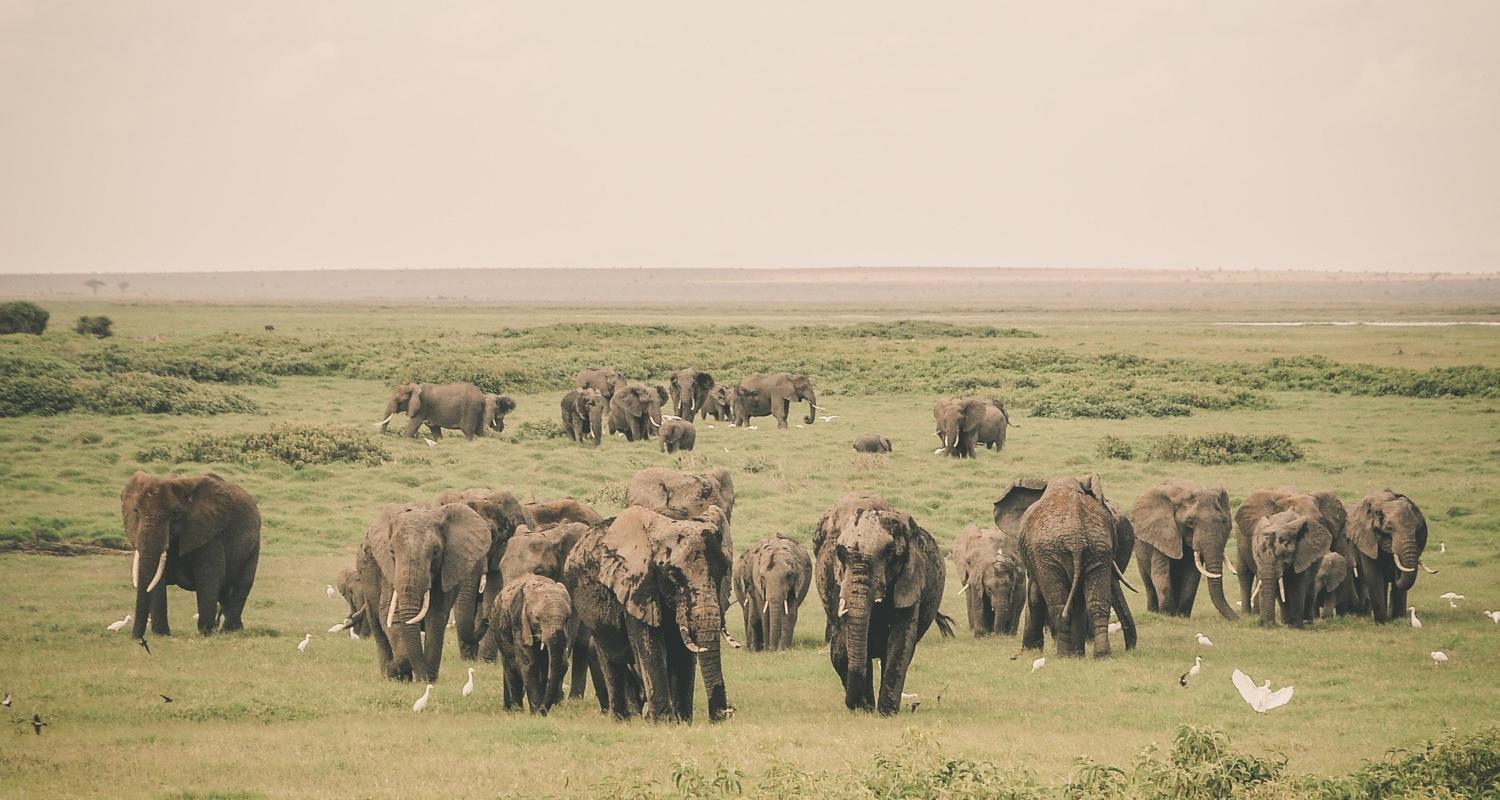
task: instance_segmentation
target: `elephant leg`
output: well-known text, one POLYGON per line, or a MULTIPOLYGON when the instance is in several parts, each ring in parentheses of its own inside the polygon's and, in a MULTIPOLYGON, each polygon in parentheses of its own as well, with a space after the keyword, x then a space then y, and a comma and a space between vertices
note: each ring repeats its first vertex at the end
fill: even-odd
POLYGON ((382 591, 378 588, 366 595, 367 615, 371 620, 371 634, 376 644, 377 662, 381 673, 384 677, 392 679, 397 678, 393 649, 383 622, 383 616, 378 610, 386 607, 381 601, 382 591))
POLYGON ((626 618, 627 634, 639 673, 644 694, 643 716, 648 720, 655 721, 671 719, 671 709, 668 689, 665 646, 660 631, 633 618, 626 618))
POLYGON ((983 614, 981 594, 983 589, 978 585, 965 585, 966 612, 968 624, 972 634, 977 637, 982 635, 983 614))
POLYGON ((226 568, 224 551, 222 542, 215 540, 199 548, 183 567, 191 571, 195 588, 198 618, 196 627, 200 635, 211 635, 216 627, 219 613, 218 599, 224 584, 226 568))
POLYGON ((404 430, 403 436, 415 439, 424 421, 419 418, 409 418, 404 430))
POLYGON ((1200 586, 1202 574, 1190 560, 1185 559, 1184 572, 1181 582, 1181 589, 1178 597, 1177 608, 1178 613, 1184 617, 1191 617, 1195 602, 1196 594, 1200 586))
POLYGON ((1160 612, 1161 604, 1161 599, 1152 576, 1154 560, 1149 550, 1140 550, 1136 562, 1142 590, 1146 598, 1148 611, 1154 613, 1160 612))
POLYGON ((785 650, 789 650, 793 647, 794 641, 794 633, 800 609, 800 606, 794 606, 790 610, 785 619, 783 625, 781 649, 785 650))
POLYGON ((1256 576, 1251 566, 1243 563, 1238 566, 1237 578, 1241 589, 1241 608, 1244 613, 1249 614, 1255 611, 1251 590, 1256 576))
POLYGON ((223 621, 221 629, 227 633, 243 629, 242 614, 253 586, 258 569, 259 547, 258 543, 251 551, 237 566, 226 589, 222 594, 221 606, 223 621))
POLYGON ((414 669, 421 669, 425 672, 424 681, 434 683, 438 680, 447 621, 451 611, 451 598, 442 597, 441 589, 433 588, 432 593, 430 613, 422 623, 427 633, 423 648, 424 664, 413 664, 414 669))
POLYGON ((1387 604, 1387 593, 1384 580, 1374 562, 1361 554, 1359 557, 1361 562, 1362 580, 1365 585, 1374 621, 1379 624, 1390 622, 1390 610, 1387 604))
POLYGON ((528 645, 528 651, 523 660, 527 662, 524 677, 527 702, 530 713, 544 715, 547 709, 546 704, 547 676, 546 668, 547 660, 546 653, 528 645))
POLYGON ((876 704, 876 711, 883 716, 890 716, 899 712, 901 698, 908 669, 917 643, 916 605, 894 612, 887 635, 887 647, 882 659, 881 688, 876 704))
POLYGON ((695 656, 684 647, 677 646, 675 643, 667 646, 667 674, 669 686, 669 693, 673 712, 678 720, 688 722, 692 721, 697 660, 695 656))
POLYGON ((154 635, 165 636, 171 635, 168 613, 167 586, 165 579, 152 594, 149 617, 151 631, 154 635))
MULTIPOLYGON (((1086 603, 1085 630, 1092 635, 1094 658, 1109 658, 1111 649, 1108 629, 1117 586, 1114 575, 1114 565, 1111 554, 1106 553, 1101 562, 1088 567, 1084 584, 1086 603)), ((1081 647, 1084 636, 1078 639, 1081 647)))
POLYGON ((1112 583, 1112 597, 1114 610, 1119 618, 1126 651, 1135 649, 1137 642, 1137 631, 1133 615, 1126 600, 1122 586, 1117 581, 1112 583))
POLYGON ((1042 650, 1044 643, 1043 625, 1048 615, 1047 606, 1037 581, 1028 579, 1027 591, 1026 622, 1022 639, 1022 649, 1029 649, 1042 650))
POLYGON ((524 679, 523 673, 515 663, 515 656, 503 656, 504 664, 503 708, 508 711, 517 711, 522 710, 523 706, 522 698, 525 692, 524 679))
POLYGON ((1393 582, 1390 587, 1389 613, 1393 616, 1400 614, 1404 614, 1407 607, 1407 603, 1408 591, 1401 589, 1393 582))
POLYGON ((568 697, 573 698, 578 698, 583 696, 587 687, 590 668, 588 661, 587 633, 585 629, 580 628, 570 648, 570 673, 568 697))
POLYGON ((1153 591, 1146 589, 1148 598, 1148 610, 1157 611, 1166 615, 1173 615, 1177 613, 1177 606, 1173 590, 1172 573, 1173 561, 1164 554, 1156 553, 1153 549, 1149 558, 1149 574, 1146 563, 1142 564, 1140 570, 1144 581, 1149 579, 1149 584, 1156 589, 1153 591))

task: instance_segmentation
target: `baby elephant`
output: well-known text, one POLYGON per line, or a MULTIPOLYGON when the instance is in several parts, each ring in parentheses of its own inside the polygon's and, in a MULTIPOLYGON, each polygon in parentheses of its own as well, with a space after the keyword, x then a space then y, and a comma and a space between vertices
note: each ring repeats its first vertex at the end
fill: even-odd
POLYGON ((866 433, 859 436, 853 441, 853 449, 858 452, 865 453, 889 453, 893 450, 891 442, 888 438, 875 434, 866 433))
POLYGON ((672 453, 679 450, 690 451, 694 449, 696 437, 696 430, 694 424, 686 420, 678 418, 664 420, 658 432, 661 439, 663 452, 672 453))
POLYGON ((545 715, 550 708, 562 701, 562 684, 567 668, 571 631, 574 627, 572 604, 568 592, 560 583, 540 575, 528 574, 506 585, 495 599, 484 620, 486 639, 493 636, 500 653, 504 674, 504 705, 507 710, 520 710, 524 696, 531 712, 545 715))

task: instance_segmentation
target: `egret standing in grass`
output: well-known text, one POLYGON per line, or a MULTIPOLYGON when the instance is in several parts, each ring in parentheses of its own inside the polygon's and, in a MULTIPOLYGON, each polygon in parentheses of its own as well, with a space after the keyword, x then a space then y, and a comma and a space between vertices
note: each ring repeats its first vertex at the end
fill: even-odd
POLYGON ((359 640, 362 638, 351 628, 349 628, 348 631, 351 640, 359 640))
POLYGON ((1409 607, 1408 611, 1410 615, 1409 619, 1411 627, 1417 629, 1422 629, 1422 622, 1417 616, 1415 607, 1409 607))
POLYGON ((118 631, 127 625, 129 625, 134 619, 133 615, 127 614, 123 619, 113 622, 107 626, 107 630, 113 632, 118 631))
POLYGON ((419 713, 425 710, 428 704, 433 686, 432 684, 427 684, 423 694, 413 703, 412 710, 419 713))
POLYGON ((474 668, 468 668, 467 670, 468 678, 462 689, 462 696, 467 697, 471 696, 475 688, 474 679, 474 668))
POLYGON ((1179 678, 1179 685, 1186 688, 1191 680, 1199 675, 1201 670, 1201 666, 1202 658, 1195 656, 1195 661, 1188 671, 1179 678))
POLYGON ((1493 622, 1500 625, 1500 611, 1485 611, 1484 615, 1489 618, 1493 622))
POLYGON ((325 595, 330 599, 336 599, 338 595, 334 588, 330 583, 325 586, 325 595))
POLYGON ((1450 660, 1448 656, 1445 652, 1439 650, 1430 652, 1431 659, 1436 664, 1448 663, 1450 660))
POLYGON ((306 653, 310 645, 310 641, 313 636, 311 633, 307 633, 302 641, 297 646, 298 653, 306 653))
POLYGON ((1035 672, 1045 666, 1046 662, 1045 657, 1039 657, 1033 660, 1031 672, 1035 672))
POLYGON ((1197 632, 1195 637, 1198 645, 1204 647, 1212 647, 1213 643, 1209 638, 1201 632, 1197 632))

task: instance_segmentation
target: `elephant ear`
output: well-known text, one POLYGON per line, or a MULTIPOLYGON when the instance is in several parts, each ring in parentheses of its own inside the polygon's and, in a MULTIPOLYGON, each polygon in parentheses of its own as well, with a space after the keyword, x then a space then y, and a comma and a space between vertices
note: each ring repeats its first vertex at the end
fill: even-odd
POLYGON ((1342 539, 1346 532, 1346 513, 1343 503, 1331 492, 1315 492, 1313 496, 1319 509, 1336 541, 1342 539))
POLYGON ((904 530, 891 530, 892 535, 905 541, 906 547, 900 571, 895 584, 892 600, 896 608, 908 608, 914 606, 920 599, 926 584, 926 573, 927 567, 924 549, 919 546, 923 537, 931 537, 909 515, 901 514, 898 523, 904 530))
POLYGON ((482 424, 480 430, 482 434, 493 422, 497 417, 499 396, 494 394, 484 394, 484 396, 482 424))
POLYGON ((366 530, 364 537, 364 546, 374 558, 382 573, 388 579, 394 578, 395 572, 395 563, 391 543, 394 531, 394 519, 408 507, 393 504, 384 506, 375 520, 366 530))
POLYGON ((128 480, 121 493, 121 504, 122 518, 128 527, 128 513, 139 503, 139 499, 143 491, 150 485, 154 478, 143 471, 136 471, 128 480))
POLYGON ((221 531, 227 521, 231 502, 226 483, 220 476, 211 473, 202 477, 172 479, 165 482, 182 517, 182 524, 172 526, 179 554, 190 553, 205 545, 221 531))
POLYGON ((474 575, 479 562, 485 558, 489 551, 492 539, 490 525, 485 519, 467 505, 459 503, 450 503, 441 507, 442 516, 440 523, 445 544, 441 574, 442 590, 450 593, 461 581, 474 575))
POLYGON ((1114 559, 1118 567, 1122 570, 1128 566, 1132 557, 1136 538, 1135 528, 1131 519, 1113 502, 1106 500, 1105 505, 1114 522, 1114 559))
POLYGON ((1020 533, 1020 521, 1025 512, 1040 498, 1047 488, 1046 479, 1022 478, 1013 482, 993 504, 995 522, 997 527, 1008 535, 1014 535, 1020 533))
POLYGON ((1240 535, 1253 536, 1254 532, 1259 521, 1282 510, 1279 505, 1280 496, 1278 492, 1270 491, 1258 491, 1247 497, 1235 512, 1234 516, 1236 528, 1240 535))
POLYGON ((651 388, 653 388, 657 397, 659 404, 663 405, 667 405, 669 400, 668 393, 665 387, 658 385, 651 388))
POLYGON ((417 416, 421 406, 421 393, 422 389, 421 385, 413 385, 408 404, 408 416, 413 418, 417 416))
POLYGON ((1098 500, 1102 503, 1106 502, 1106 498, 1102 488, 1102 482, 1098 474, 1092 472, 1078 479, 1080 484, 1085 492, 1098 500))
POLYGON ((526 590, 530 582, 524 578, 515 585, 512 596, 506 605, 507 615, 506 623, 510 626, 512 640, 519 645, 525 646, 531 642, 531 631, 529 617, 526 606, 526 590))
POLYGON ((1304 531, 1294 552, 1293 561, 1294 572, 1301 573, 1322 560, 1323 556, 1330 552, 1332 541, 1332 533, 1321 521, 1311 518, 1304 518, 1304 531))
POLYGON ((694 382, 698 390, 704 392, 712 390, 715 385, 715 381, 712 375, 702 371, 696 373, 694 382))
POLYGON ((1347 516, 1346 529, 1349 538, 1363 555, 1371 559, 1377 558, 1379 554, 1379 533, 1376 529, 1374 515, 1370 498, 1366 497, 1351 509, 1347 516))
POLYGON ((655 626, 661 623, 660 607, 656 596, 653 566, 654 549, 649 530, 651 519, 660 516, 644 508, 631 508, 619 515, 609 527, 602 539, 602 551, 597 572, 599 582, 609 589, 630 615, 648 625, 655 626))
POLYGON ((1181 499, 1173 496, 1181 487, 1164 485, 1149 490, 1140 496, 1131 511, 1130 520, 1137 535, 1144 541, 1174 561, 1183 558, 1182 534, 1176 518, 1177 506, 1181 499))
POLYGON ((970 430, 978 428, 982 424, 989 407, 989 402, 972 398, 963 402, 961 428, 970 430))

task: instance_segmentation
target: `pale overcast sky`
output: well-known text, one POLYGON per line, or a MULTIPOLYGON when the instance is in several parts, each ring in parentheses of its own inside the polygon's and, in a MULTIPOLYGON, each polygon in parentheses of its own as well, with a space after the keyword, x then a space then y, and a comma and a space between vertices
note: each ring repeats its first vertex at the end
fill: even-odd
POLYGON ((535 266, 776 266, 955 265, 1500 271, 1500 2, 1307 0, 1279 2, 911 2, 523 2, 0 0, 0 272, 535 266))

